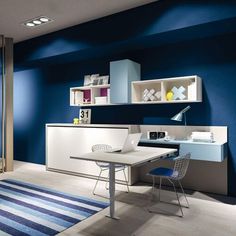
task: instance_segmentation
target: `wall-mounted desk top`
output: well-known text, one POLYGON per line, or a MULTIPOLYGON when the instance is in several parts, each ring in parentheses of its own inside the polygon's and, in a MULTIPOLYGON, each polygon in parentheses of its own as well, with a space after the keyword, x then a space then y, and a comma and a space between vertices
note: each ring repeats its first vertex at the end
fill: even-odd
POLYGON ((152 140, 152 139, 143 138, 139 141, 143 143, 164 144, 171 144, 175 145, 176 143, 176 145, 181 144, 193 144, 200 145, 198 144, 205 145, 211 145, 215 146, 219 145, 223 145, 227 142, 221 141, 223 142, 216 141, 210 142, 206 142, 192 141, 191 139, 187 140, 177 139, 168 139, 168 140, 163 138, 161 139, 156 139, 152 140))
POLYGON ((165 141, 167 140, 161 139, 152 140, 145 138, 144 138, 140 140, 140 145, 143 146, 148 145, 146 146, 161 147, 177 148, 179 149, 179 153, 182 154, 189 152, 191 153, 191 160, 211 161, 216 162, 221 162, 226 158, 227 154, 227 142, 195 142, 191 140, 171 140, 165 141))

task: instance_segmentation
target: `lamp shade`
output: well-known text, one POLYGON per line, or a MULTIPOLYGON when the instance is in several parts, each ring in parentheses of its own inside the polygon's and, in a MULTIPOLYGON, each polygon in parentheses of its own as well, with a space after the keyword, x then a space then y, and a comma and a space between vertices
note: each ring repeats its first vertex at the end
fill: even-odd
POLYGON ((171 120, 178 121, 180 121, 181 122, 183 118, 183 113, 179 113, 177 114, 171 118, 171 120))
POLYGON ((186 107, 170 119, 172 120, 181 122, 183 118, 183 114, 185 114, 185 112, 189 110, 189 109, 192 107, 188 106, 186 107))

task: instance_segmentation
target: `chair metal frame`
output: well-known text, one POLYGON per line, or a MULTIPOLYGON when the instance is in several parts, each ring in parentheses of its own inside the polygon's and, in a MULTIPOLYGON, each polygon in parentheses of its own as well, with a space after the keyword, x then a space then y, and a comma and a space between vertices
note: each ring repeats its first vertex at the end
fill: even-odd
MULTIPOLYGON (((160 178, 159 187, 159 192, 158 199, 160 203, 161 201, 161 195, 162 179, 167 179, 173 186, 181 213, 182 218, 184 216, 182 207, 183 207, 180 202, 179 196, 175 186, 175 181, 178 182, 187 204, 186 208, 190 208, 189 203, 187 199, 186 195, 180 180, 183 179, 186 174, 189 164, 191 154, 189 153, 188 153, 185 155, 179 156, 173 159, 175 162, 172 176, 165 176, 153 175, 149 173, 148 175, 151 175, 153 180, 152 191, 152 192, 154 196, 155 184, 155 178, 158 177, 160 178)), ((150 210, 149 210, 151 212, 155 212, 150 210)))
MULTIPOLYGON (((101 175, 103 171, 105 171, 109 169, 109 164, 107 163, 100 162, 96 162, 97 166, 100 167, 100 172, 96 182, 93 190, 93 194, 95 195, 95 191, 98 183, 101 179, 101 175)), ((109 145, 105 144, 97 144, 92 146, 92 152, 105 152, 110 150, 113 148, 109 145)), ((117 164, 116 166, 115 164, 115 172, 123 171, 125 181, 127 188, 127 192, 129 192, 128 180, 126 176, 125 171, 126 166, 117 164)), ((108 190, 107 183, 108 185, 109 177, 109 172, 108 175, 106 182, 105 188, 108 190)))

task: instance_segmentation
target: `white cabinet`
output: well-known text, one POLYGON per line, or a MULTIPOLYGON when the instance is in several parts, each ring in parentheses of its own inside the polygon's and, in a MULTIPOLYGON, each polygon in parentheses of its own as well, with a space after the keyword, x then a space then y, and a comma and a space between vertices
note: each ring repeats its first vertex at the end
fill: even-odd
MULTIPOLYGON (((91 152, 92 145, 97 144, 103 144, 103 143, 111 145, 113 147, 122 146, 124 141, 126 137, 129 132, 129 128, 113 128, 97 127, 87 126, 89 127, 77 126, 66 127, 60 126, 47 126, 46 131, 46 165, 48 170, 60 171, 64 173, 72 173, 84 176, 98 177, 100 169, 94 162, 80 160, 70 159, 70 156, 78 156, 86 153, 91 152)), ((116 179, 124 181, 124 176, 122 172, 116 172, 116 179)), ((128 177, 130 184, 131 182, 131 177, 130 168, 126 168, 126 174, 128 177)), ((107 177, 107 172, 103 177, 107 177)))
POLYGON ((202 85, 201 78, 195 75, 192 76, 188 76, 171 78, 161 79, 150 80, 136 81, 132 82, 131 89, 132 87, 132 103, 156 104, 157 103, 175 103, 198 102, 202 102, 202 85))
POLYGON ((109 105, 110 103, 110 85, 108 84, 104 84, 106 85, 98 85, 88 86, 74 87, 70 88, 70 106, 82 106, 105 105, 109 105))

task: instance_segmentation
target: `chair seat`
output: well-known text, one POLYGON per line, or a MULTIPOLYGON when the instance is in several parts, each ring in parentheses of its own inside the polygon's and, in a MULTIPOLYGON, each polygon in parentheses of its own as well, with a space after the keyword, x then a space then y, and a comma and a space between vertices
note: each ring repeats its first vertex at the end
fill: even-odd
POLYGON ((178 172, 173 170, 173 169, 161 167, 153 169, 149 172, 149 176, 150 175, 165 177, 176 177, 178 176, 178 172))

